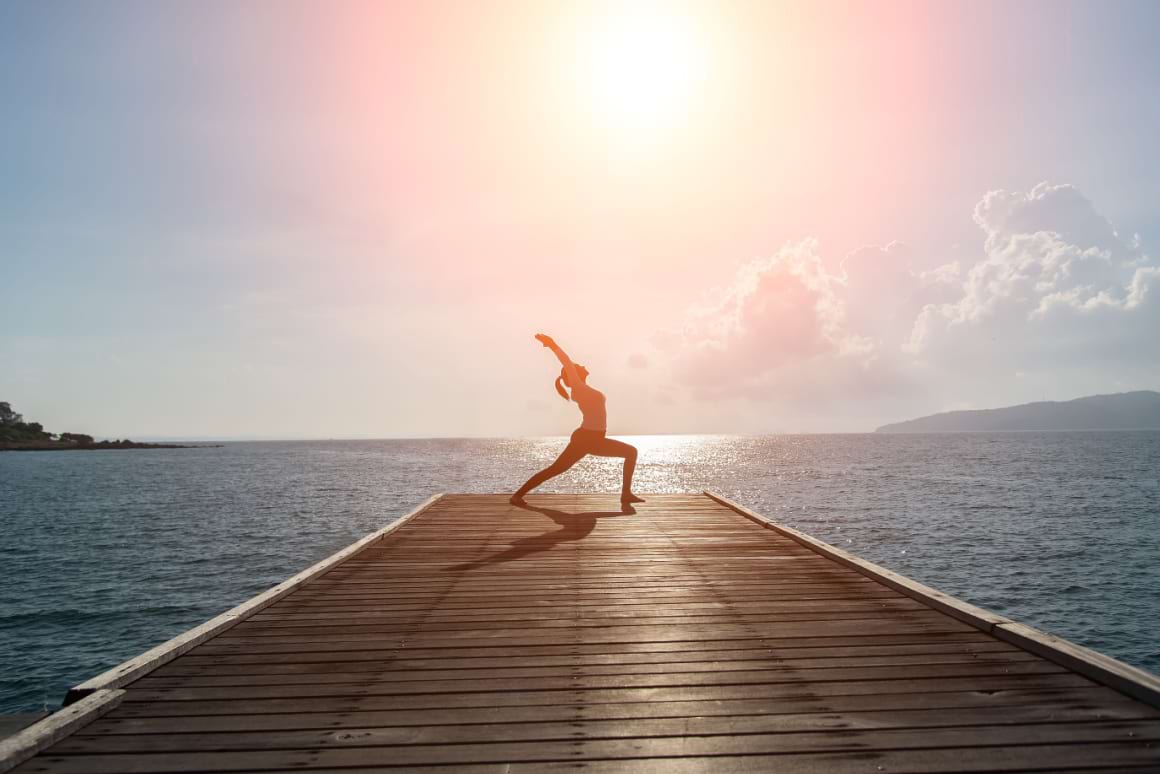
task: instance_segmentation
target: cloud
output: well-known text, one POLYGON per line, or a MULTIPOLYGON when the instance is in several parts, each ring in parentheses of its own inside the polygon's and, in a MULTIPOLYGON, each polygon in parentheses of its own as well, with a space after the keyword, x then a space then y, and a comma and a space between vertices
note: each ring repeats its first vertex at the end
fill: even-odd
POLYGON ((1040 184, 1027 193, 992 191, 975 208, 974 219, 985 235, 983 257, 965 273, 956 300, 927 304, 916 319, 907 349, 916 355, 941 359, 984 354, 996 359, 1014 359, 1043 365, 1085 359, 1135 361, 1160 354, 1155 332, 1160 321, 1160 270, 1141 250, 1137 240, 1125 240, 1074 186, 1040 184))
POLYGON ((647 356, 641 353, 631 353, 628 358, 628 364, 631 368, 638 369, 645 369, 649 367, 650 362, 647 356))
POLYGON ((988 192, 976 206, 973 217, 986 236, 986 245, 988 253, 1018 235, 1048 232, 1058 235, 1062 241, 1084 248, 1117 244, 1121 240, 1112 225, 1075 186, 1067 184, 1055 185, 1040 183, 1027 193, 998 190, 988 192))
POLYGON ((685 321, 676 351, 677 380, 704 397, 735 393, 753 396, 790 389, 804 381, 811 369, 831 369, 838 365, 856 372, 874 360, 876 345, 870 338, 853 333, 847 326, 844 279, 825 270, 815 240, 809 239, 787 245, 771 257, 755 260, 741 266, 731 284, 717 291, 716 296, 690 311, 685 321))
POLYGON ((828 271, 814 239, 788 244, 771 257, 747 262, 712 298, 687 311, 681 330, 654 337, 654 343, 672 359, 675 381, 699 398, 737 397, 792 400, 804 406, 852 399, 894 401, 915 390, 957 401, 955 385, 1037 376, 1046 378, 1098 362, 1122 366, 1122 372, 1155 373, 1160 348, 1160 266, 1143 253, 1137 239, 1125 239, 1075 186, 1041 184, 1027 192, 991 191, 974 207, 973 218, 982 233, 982 248, 976 259, 940 265, 900 242, 860 248, 844 257, 837 272, 828 271))

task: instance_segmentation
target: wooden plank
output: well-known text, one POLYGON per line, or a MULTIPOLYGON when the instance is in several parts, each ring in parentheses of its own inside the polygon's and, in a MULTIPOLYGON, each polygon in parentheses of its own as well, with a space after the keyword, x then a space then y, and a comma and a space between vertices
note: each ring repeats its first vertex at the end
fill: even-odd
POLYGON ((98 723, 60 743, 53 754, 91 754, 223 750, 308 749, 415 744, 481 744, 497 742, 546 741, 705 736, 835 731, 847 736, 848 732, 859 731, 985 726, 1022 726, 1034 724, 1092 723, 1124 729, 1140 729, 1155 736, 1158 724, 1155 711, 1136 702, 1122 702, 1100 712, 1086 707, 1012 706, 997 714, 994 707, 952 708, 934 714, 928 709, 782 714, 740 714, 662 718, 548 721, 398 726, 367 725, 348 721, 339 725, 280 731, 232 729, 224 732, 131 734, 102 732, 98 723))
MULTIPOLYGON (((539 772, 582 772, 596 774, 765 774, 771 772, 791 772, 795 774, 865 774, 881 771, 896 774, 980 774, 987 772, 1019 772, 1127 774, 1155 773, 1154 759, 1148 750, 1137 745, 1106 744, 1090 745, 1081 759, 1073 755, 1073 745, 1007 746, 987 748, 946 748, 931 750, 862 751, 838 753, 661 758, 585 761, 580 770, 577 763, 569 761, 491 764, 459 764, 451 766, 423 766, 423 774, 535 774, 539 772)), ((397 773, 400 769, 377 765, 358 768, 359 774, 397 773)), ((310 768, 311 774, 349 774, 350 769, 310 768)))
POLYGON ((780 649, 852 647, 938 643, 955 643, 984 641, 999 642, 994 638, 967 627, 958 627, 950 631, 929 630, 920 632, 858 633, 823 637, 812 635, 773 637, 758 635, 724 638, 700 638, 693 640, 608 642, 604 643, 554 642, 523 645, 480 643, 436 643, 423 647, 408 642, 405 651, 401 651, 392 643, 334 643, 329 647, 324 644, 317 646, 307 643, 261 642, 261 649, 252 649, 236 644, 223 644, 215 640, 203 644, 187 657, 215 658, 220 656, 261 658, 279 656, 292 658, 298 655, 316 656, 333 653, 343 657, 350 653, 401 653, 430 656, 453 655, 506 656, 578 654, 641 653, 674 653, 706 648, 721 649, 737 649, 764 647, 780 649))
POLYGON ((887 659, 892 657, 911 658, 918 656, 972 656, 989 657, 993 654, 1024 654, 1022 650, 998 641, 950 641, 939 640, 932 642, 908 642, 901 644, 838 645, 827 647, 767 647, 757 641, 730 648, 683 649, 678 651, 639 651, 629 650, 598 653, 572 653, 566 649, 544 652, 534 649, 514 649, 498 653, 477 651, 473 648, 457 649, 409 649, 404 655, 392 649, 357 651, 251 655, 247 654, 204 655, 189 654, 155 670, 151 675, 209 673, 218 668, 309 669, 313 664, 324 670, 332 665, 355 664, 367 662, 390 664, 394 668, 458 668, 467 669, 515 666, 550 666, 573 665, 596 666, 635 664, 650 665, 667 664, 709 659, 720 661, 753 659, 767 657, 789 662, 800 660, 824 663, 832 659, 854 657, 887 659))
POLYGON ((627 701, 606 703, 508 706, 500 714, 492 707, 327 710, 314 704, 306 710, 252 714, 223 714, 139 716, 119 711, 85 729, 84 734, 154 734, 362 727, 412 727, 506 723, 549 722, 763 715, 800 715, 917 710, 937 719, 943 712, 961 709, 984 709, 998 724, 1013 710, 1035 706, 1050 712, 1092 712, 1097 720, 1117 718, 1126 701, 1132 713, 1157 711, 1138 702, 1132 702, 1104 687, 1090 685, 1066 688, 1032 688, 983 691, 968 690, 894 694, 873 694, 814 697, 709 698, 680 701, 627 701))
POLYGON ((502 670, 551 670, 565 667, 574 670, 615 672, 625 670, 661 671, 685 664, 707 664, 722 668, 739 668, 746 664, 772 664, 796 668, 823 668, 831 666, 906 664, 953 664, 980 661, 1035 660, 1034 654, 998 646, 977 646, 973 650, 953 649, 915 651, 916 646, 911 645, 871 653, 855 652, 842 657, 837 654, 790 657, 765 649, 722 651, 705 650, 678 654, 652 653, 601 654, 597 656, 517 657, 487 658, 398 658, 396 653, 379 651, 378 656, 362 660, 328 659, 288 661, 214 659, 206 663, 177 660, 159 668, 142 680, 154 678, 193 677, 197 675, 231 675, 286 674, 334 672, 375 672, 389 666, 391 671, 467 673, 502 670))
POLYGON ((686 618, 725 615, 738 616, 780 613, 851 612, 879 612, 891 610, 914 611, 927 609, 915 601, 903 598, 879 597, 862 599, 810 599, 739 601, 712 600, 697 602, 669 602, 662 611, 655 609, 655 602, 627 605, 608 603, 576 605, 560 600, 553 604, 530 607, 496 607, 481 605, 451 609, 441 604, 437 611, 430 608, 421 609, 393 610, 373 605, 309 610, 282 609, 275 613, 254 615, 249 622, 249 627, 290 628, 332 624, 338 622, 357 624, 412 620, 418 613, 427 621, 451 622, 480 620, 501 621, 603 619, 650 617, 660 619, 686 618))
POLYGON ((1077 688, 1091 685, 1087 679, 1072 673, 934 678, 905 680, 798 683, 750 683, 746 684, 547 689, 528 691, 405 693, 378 693, 311 696, 272 696, 220 699, 135 701, 132 691, 117 712, 123 717, 300 712, 307 708, 319 711, 385 710, 389 709, 494 708, 618 703, 770 698, 777 699, 822 699, 834 696, 883 696, 891 694, 917 694, 951 691, 992 691, 1077 688))
POLYGON ((599 630, 610 629, 683 627, 704 631, 720 627, 779 625, 786 623, 825 623, 853 621, 884 621, 915 624, 939 622, 938 614, 923 608, 901 611, 869 606, 852 610, 822 610, 784 613, 743 613, 724 611, 717 615, 673 616, 542 617, 505 618, 476 620, 446 620, 434 615, 414 615, 391 621, 355 621, 325 625, 321 624, 283 625, 256 623, 239 625, 229 634, 230 640, 243 639, 249 640, 320 637, 328 641, 332 639, 376 638, 380 636, 414 631, 420 623, 424 632, 432 635, 482 631, 515 631, 555 636, 552 629, 567 629, 573 632, 589 629, 599 630))
POLYGON ((1054 760, 1074 766, 1107 763, 1109 748, 1127 754, 1114 763, 1145 762, 1154 752, 1149 745, 1160 739, 1160 724, 1134 721, 1116 721, 1108 723, 1075 723, 861 731, 857 730, 758 734, 731 734, 709 736, 639 737, 631 739, 576 739, 568 741, 500 742, 485 744, 421 744, 353 746, 360 738, 352 737, 352 746, 257 750, 149 752, 45 756, 46 771, 94 774, 190 772, 236 770, 308 769, 314 767, 354 767, 378 764, 388 758, 395 767, 423 765, 596 760, 838 752, 853 749, 866 752, 926 749, 975 749, 1000 746, 1029 747, 1042 753, 1049 744, 1070 748, 1066 755, 1058 755, 1054 760))
POLYGON ((796 715, 668 718, 639 721, 590 721, 563 723, 506 723, 380 729, 357 726, 335 730, 272 732, 182 733, 175 735, 153 735, 144 739, 123 736, 74 736, 57 745, 52 754, 196 753, 222 751, 342 750, 358 747, 391 747, 401 745, 490 745, 502 743, 570 743, 582 738, 587 743, 632 739, 668 742, 673 739, 781 735, 776 739, 760 739, 784 752, 809 751, 850 742, 888 747, 917 746, 915 731, 922 730, 927 746, 957 746, 965 742, 1039 744, 1046 742, 1133 740, 1152 743, 1160 737, 1160 726, 1146 718, 1120 718, 1092 722, 1089 711, 1053 712, 1044 708, 1016 708, 1001 725, 981 710, 958 710, 933 718, 928 712, 916 711, 854 715, 796 715))
POLYGON ((501 669, 412 670, 402 666, 351 671, 343 669, 302 669, 289 672, 264 672, 249 674, 226 671, 204 674, 143 678, 138 687, 153 689, 221 687, 414 683, 416 687, 470 680, 510 681, 513 686, 530 679, 569 680, 572 685, 588 684, 587 679, 646 678, 652 674, 669 684, 687 674, 699 685, 704 681, 695 678, 717 676, 721 682, 747 678, 761 671, 809 680, 839 680, 851 674, 867 679, 883 679, 907 669, 911 677, 923 677, 925 672, 951 673, 957 676, 985 674, 1058 674, 1067 671, 1054 664, 1045 665, 1033 655, 1027 654, 998 660, 943 659, 934 661, 906 659, 878 662, 848 661, 839 665, 816 666, 781 665, 758 661, 684 662, 677 668, 667 665, 641 665, 585 667, 524 667, 501 669))
MULTIPOLYGON (((553 644, 565 639, 587 642, 643 642, 692 641, 760 635, 770 638, 830 637, 883 634, 956 633, 968 629, 965 624, 930 611, 885 620, 881 617, 827 618, 821 617, 803 620, 772 620, 761 622, 689 623, 599 624, 533 628, 511 625, 444 627, 431 631, 424 627, 373 627, 329 632, 295 633, 293 645, 325 644, 337 647, 343 643, 362 644, 391 641, 392 636, 417 646, 440 643, 462 646, 467 642, 486 640, 504 640, 506 644, 553 644)), ((220 643, 257 649, 286 642, 290 639, 262 633, 228 632, 218 636, 220 643)))

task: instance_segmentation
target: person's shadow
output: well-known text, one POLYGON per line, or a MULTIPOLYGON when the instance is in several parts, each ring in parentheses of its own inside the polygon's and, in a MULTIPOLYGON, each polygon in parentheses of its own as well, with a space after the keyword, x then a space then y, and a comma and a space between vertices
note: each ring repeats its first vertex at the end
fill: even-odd
POLYGON ((527 503, 523 503, 517 507, 545 515, 558 525, 559 529, 514 541, 510 547, 496 554, 469 562, 446 567, 443 571, 467 571, 489 565, 510 561, 549 550, 562 543, 583 539, 595 529, 597 519, 635 514, 635 510, 631 504, 624 504, 620 511, 593 511, 577 513, 571 513, 527 503))

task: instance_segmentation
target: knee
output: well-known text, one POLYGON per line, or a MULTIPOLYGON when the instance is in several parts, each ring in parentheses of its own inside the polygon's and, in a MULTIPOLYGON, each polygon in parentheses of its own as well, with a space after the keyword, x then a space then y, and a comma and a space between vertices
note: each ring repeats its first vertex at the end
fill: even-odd
POLYGON ((625 456, 626 460, 632 461, 636 461, 638 453, 637 448, 630 445, 625 456))

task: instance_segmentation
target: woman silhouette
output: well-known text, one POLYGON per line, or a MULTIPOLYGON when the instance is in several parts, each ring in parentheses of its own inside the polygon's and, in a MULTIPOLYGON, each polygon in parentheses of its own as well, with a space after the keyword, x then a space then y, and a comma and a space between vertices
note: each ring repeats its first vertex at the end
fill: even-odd
POLYGON ((533 475, 510 499, 513 504, 522 505, 524 496, 542 483, 566 471, 587 455, 624 458, 621 503, 626 504, 645 501, 632 493, 631 486, 637 455, 636 448, 626 443, 606 438, 606 411, 604 394, 587 384, 588 371, 584 366, 575 364, 550 336, 538 334, 534 337, 555 354, 562 364, 562 370, 555 383, 556 390, 563 398, 577 403, 584 417, 581 426, 573 432, 567 446, 550 466, 533 475), (571 389, 570 396, 565 386, 571 389))

